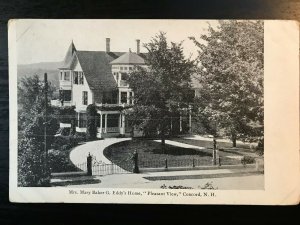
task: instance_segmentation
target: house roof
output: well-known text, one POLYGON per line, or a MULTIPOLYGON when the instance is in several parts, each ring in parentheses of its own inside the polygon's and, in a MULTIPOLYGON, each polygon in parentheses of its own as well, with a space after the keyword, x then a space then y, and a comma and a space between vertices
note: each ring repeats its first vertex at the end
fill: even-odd
POLYGON ((116 64, 123 64, 140 65, 145 64, 145 60, 139 55, 135 53, 131 52, 126 52, 128 53, 125 53, 116 59, 109 63, 113 65, 116 64))
POLYGON ((73 69, 75 65, 77 59, 85 75, 88 84, 92 90, 103 91, 109 91, 117 87, 117 83, 114 78, 112 74, 111 67, 111 62, 115 61, 123 63, 146 64, 143 58, 147 57, 145 53, 137 54, 130 52, 127 53, 123 52, 117 52, 95 51, 78 51, 72 41, 68 49, 63 62, 59 69, 73 69))
POLYGON ((70 69, 72 65, 73 57, 75 51, 76 53, 76 49, 74 44, 73 41, 72 41, 68 49, 62 64, 60 67, 60 69, 70 69))
POLYGON ((104 51, 77 51, 76 54, 87 81, 91 89, 96 90, 101 90, 105 91, 113 89, 117 87, 117 84, 115 80, 112 75, 110 62, 123 53, 117 53, 110 52, 108 53, 104 51))

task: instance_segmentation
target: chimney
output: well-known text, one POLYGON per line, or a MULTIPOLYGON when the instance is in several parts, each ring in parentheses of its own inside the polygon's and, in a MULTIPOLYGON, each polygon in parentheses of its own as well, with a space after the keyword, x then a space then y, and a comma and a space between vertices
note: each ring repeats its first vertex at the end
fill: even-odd
POLYGON ((106 38, 106 52, 110 52, 110 38, 106 38))
POLYGON ((136 40, 137 44, 137 48, 136 53, 139 54, 140 54, 140 40, 138 39, 136 40))

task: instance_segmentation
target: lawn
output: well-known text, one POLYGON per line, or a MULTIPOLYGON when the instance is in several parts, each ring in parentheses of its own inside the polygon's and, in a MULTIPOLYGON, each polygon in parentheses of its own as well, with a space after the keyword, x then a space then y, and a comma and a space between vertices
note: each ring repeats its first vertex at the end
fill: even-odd
MULTIPOLYGON (((250 144, 244 143, 237 143, 237 147, 235 148, 232 147, 232 143, 230 142, 218 141, 217 139, 217 144, 219 149, 219 153, 221 156, 236 155, 242 156, 259 157, 259 156, 255 151, 250 149, 250 144)), ((212 149, 213 147, 213 142, 209 140, 198 140, 192 139, 176 138, 172 138, 173 141, 175 141, 183 143, 197 146, 206 148, 207 149, 212 149)))
MULTIPOLYGON (((133 162, 132 157, 134 152, 137 151, 138 155, 139 168, 152 168, 165 167, 167 159, 167 163, 168 167, 182 167, 189 166, 187 167, 198 166, 203 166, 212 165, 212 149, 204 149, 202 150, 190 148, 183 148, 170 145, 166 144, 164 149, 161 148, 161 144, 151 140, 147 140, 139 139, 135 140, 120 142, 112 145, 108 147, 104 150, 104 155, 110 160, 114 163, 127 170, 133 167, 133 162)), ((228 153, 224 152, 220 153, 220 157, 222 157, 222 164, 226 164, 230 165, 235 164, 239 164, 241 160, 232 158, 228 158, 225 156, 236 156, 236 154, 228 153)))

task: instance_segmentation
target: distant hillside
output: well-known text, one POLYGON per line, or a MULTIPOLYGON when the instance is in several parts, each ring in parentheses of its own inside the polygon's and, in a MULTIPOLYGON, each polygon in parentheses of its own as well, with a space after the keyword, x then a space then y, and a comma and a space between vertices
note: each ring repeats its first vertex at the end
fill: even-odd
POLYGON ((36 75, 38 75, 41 80, 45 79, 44 78, 44 73, 47 73, 48 75, 48 81, 52 83, 54 86, 59 87, 59 74, 58 76, 59 71, 58 69, 61 64, 61 62, 44 62, 40 63, 28 64, 18 65, 17 69, 17 73, 18 81, 19 81, 24 77, 36 75))

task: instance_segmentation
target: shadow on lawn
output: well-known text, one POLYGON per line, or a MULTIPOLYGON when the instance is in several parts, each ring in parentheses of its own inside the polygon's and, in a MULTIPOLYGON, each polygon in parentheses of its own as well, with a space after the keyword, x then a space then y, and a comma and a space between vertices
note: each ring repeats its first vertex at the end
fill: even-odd
POLYGON ((175 147, 166 145, 164 149, 160 148, 156 148, 151 150, 152 153, 155 154, 164 154, 176 156, 185 155, 195 155, 203 157, 207 156, 211 157, 212 155, 213 154, 201 151, 194 149, 187 148, 175 147))

